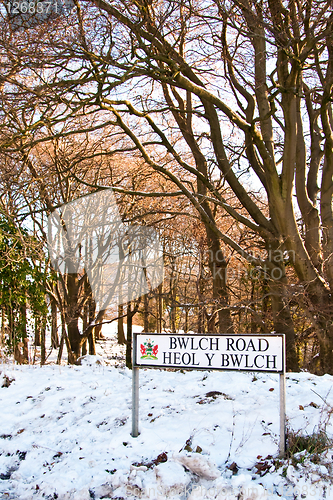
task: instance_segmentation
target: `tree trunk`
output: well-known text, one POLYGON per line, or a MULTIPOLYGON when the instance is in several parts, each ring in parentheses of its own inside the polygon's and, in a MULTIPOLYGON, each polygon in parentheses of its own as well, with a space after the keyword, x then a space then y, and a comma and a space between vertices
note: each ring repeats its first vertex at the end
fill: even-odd
POLYGON ((66 314, 66 318, 68 337, 69 344, 72 355, 69 356, 69 360, 71 359, 75 363, 81 354, 80 336, 79 323, 78 325, 80 311, 78 309, 78 295, 79 289, 78 274, 68 274, 67 277, 68 299, 66 314))
MULTIPOLYGON (((84 307, 83 316, 83 331, 85 331, 88 325, 89 307, 89 303, 86 303, 84 307)), ((84 357, 87 353, 87 342, 88 344, 87 338, 82 345, 81 350, 82 357, 83 355, 84 357)))
POLYGON ((211 314, 207 315, 207 329, 208 333, 216 333, 216 327, 215 323, 216 323, 217 310, 217 306, 214 304, 212 308, 211 314))
POLYGON ((62 330, 59 348, 57 359, 57 364, 61 365, 61 360, 62 356, 64 343, 66 334, 66 324, 65 319, 63 314, 61 314, 61 324, 62 330))
POLYGON ((204 290, 204 278, 203 274, 204 270, 203 265, 203 252, 202 245, 200 245, 199 252, 199 272, 197 282, 198 309, 198 314, 197 333, 205 333, 205 328, 204 321, 205 315, 203 302, 204 290))
MULTIPOLYGON (((102 329, 103 325, 101 324, 100 324, 94 328, 95 338, 97 340, 101 340, 104 338, 102 333, 102 329)), ((102 316, 99 321, 99 323, 102 323, 106 313, 106 310, 104 310, 102 316)))
POLYGON ((1 324, 0 343, 0 348, 2 348, 4 344, 5 340, 5 323, 6 317, 5 310, 5 306, 3 303, 1 306, 1 324))
POLYGON ((216 303, 215 309, 218 310, 218 315, 219 333, 233 333, 234 331, 229 305, 229 300, 227 288, 227 264, 223 255, 218 237, 207 227, 208 248, 209 256, 209 267, 211 272, 213 283, 213 299, 216 303))
POLYGON ((23 339, 23 358, 25 363, 29 364, 29 340, 27 337, 23 339))
MULTIPOLYGON (((91 292, 89 303, 89 323, 91 323, 94 319, 96 315, 96 304, 91 292)), ((95 337, 95 329, 93 329, 89 335, 88 340, 89 350, 89 354, 93 354, 94 355, 96 354, 95 337)), ((102 318, 99 320, 102 321, 102 318)))
POLYGON ((46 344, 45 346, 46 338, 46 322, 43 317, 41 324, 41 358, 40 362, 41 366, 45 364, 46 358, 46 344))
POLYGON ((277 334, 284 333, 286 340, 286 365, 287 371, 291 371, 295 372, 299 371, 299 363, 297 354, 295 341, 296 339, 293 322, 286 297, 285 286, 281 283, 273 280, 269 282, 272 307, 274 325, 274 329, 277 334))
POLYGON ((22 353, 22 357, 23 363, 29 363, 28 347, 27 328, 27 315, 26 300, 22 305, 20 309, 20 320, 21 324, 20 326, 22 330, 22 346, 23 348, 22 353))
POLYGON ((70 359, 73 359, 75 363, 76 361, 80 356, 81 354, 80 339, 80 333, 78 323, 78 318, 72 318, 67 322, 67 326, 69 345, 73 355, 70 359))
POLYGON ((158 305, 157 310, 157 333, 161 333, 162 331, 163 310, 163 295, 162 297, 163 291, 163 283, 161 283, 158 287, 158 294, 157 301, 158 305))
POLYGON ((262 333, 267 333, 266 325, 267 321, 268 304, 269 300, 269 291, 268 282, 266 278, 262 280, 261 286, 262 306, 261 304, 262 318, 262 325, 260 329, 261 334, 262 333))
POLYGON ((56 302, 52 296, 50 300, 51 302, 51 344, 52 348, 57 349, 59 346, 59 341, 57 325, 57 307, 56 302))
POLYGON ((144 332, 149 332, 149 298, 147 293, 144 297, 144 312, 143 316, 144 322, 144 332))
POLYGON ((299 363, 296 348, 296 339, 293 321, 290 311, 286 289, 288 282, 285 272, 284 255, 283 248, 281 251, 279 243, 270 241, 267 247, 269 264, 273 263, 275 267, 268 271, 269 277, 268 286, 269 284, 269 292, 271 299, 274 329, 277 334, 281 333, 285 334, 286 342, 286 365, 288 371, 299 371, 299 363))
MULTIPOLYGON (((186 305, 185 307, 185 316, 184 331, 185 335, 188 331, 188 319, 189 309, 186 305)), ((186 301, 186 298, 185 299, 186 301)))
POLYGON ((93 329, 88 338, 89 350, 89 354, 92 355, 96 355, 96 351, 95 336, 95 329, 93 329))
POLYGON ((40 318, 36 316, 35 319, 35 336, 34 343, 35 347, 40 346, 41 344, 40 326, 40 318))
POLYGON ((320 287, 317 294, 313 294, 313 289, 310 294, 307 290, 305 296, 308 300, 311 309, 309 312, 310 317, 312 320, 318 342, 320 349, 320 354, 316 368, 316 373, 319 375, 328 374, 333 375, 333 343, 332 302, 331 293, 328 291, 324 294, 320 287), (313 315, 312 308, 315 313, 313 315))
POLYGON ((250 315, 251 319, 250 324, 250 332, 253 333, 257 333, 259 327, 257 318, 257 314, 255 310, 256 296, 255 298, 256 284, 252 279, 251 286, 251 293, 250 291, 251 300, 250 305, 251 303, 251 311, 250 315))
POLYGON ((98 340, 102 340, 104 338, 102 332, 102 325, 99 325, 94 328, 95 339, 98 340))
POLYGON ((61 364, 61 360, 63 351, 64 341, 64 335, 62 335, 60 341, 58 354, 57 359, 57 364, 59 365, 61 364))
POLYGON ((176 307, 173 298, 171 297, 170 316, 171 330, 175 333, 177 332, 176 321, 176 307))
POLYGON ((119 304, 118 307, 118 318, 117 323, 118 329, 117 327, 118 332, 117 334, 118 344, 124 345, 126 344, 126 340, 124 332, 124 319, 123 317, 124 313, 124 309, 123 304, 119 304))
POLYGON ((127 326, 126 347, 126 367, 130 369, 132 368, 132 318, 133 318, 131 305, 130 301, 127 305, 127 326))

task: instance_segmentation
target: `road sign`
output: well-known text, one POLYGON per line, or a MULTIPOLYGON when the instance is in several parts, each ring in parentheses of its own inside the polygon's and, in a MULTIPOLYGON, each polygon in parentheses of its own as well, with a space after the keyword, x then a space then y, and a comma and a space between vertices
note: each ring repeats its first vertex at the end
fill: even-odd
POLYGON ((164 334, 148 334, 136 334, 134 358, 134 366, 144 367, 206 369, 274 372, 280 373, 284 372, 284 335, 186 335, 164 334))

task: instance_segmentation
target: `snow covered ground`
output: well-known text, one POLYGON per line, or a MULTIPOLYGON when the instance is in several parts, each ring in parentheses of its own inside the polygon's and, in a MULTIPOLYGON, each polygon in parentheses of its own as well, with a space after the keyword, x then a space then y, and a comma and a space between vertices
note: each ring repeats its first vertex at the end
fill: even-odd
MULTIPOLYGON (((115 355, 87 359, 83 366, 24 366, 2 365, 0 377, 0 499, 35 499, 87 500, 91 498, 200 500, 207 499, 249 500, 262 499, 314 499, 333 498, 332 469, 332 448, 320 454, 303 453, 289 460, 277 461, 279 432, 279 375, 223 372, 140 370, 140 436, 131 438, 131 372, 120 364, 121 349, 113 344, 117 351, 115 355)), ((333 405, 332 376, 318 377, 307 373, 287 374, 287 414, 289 427, 303 434, 310 434, 324 428, 329 437, 333 437, 333 428, 329 419, 333 405)))

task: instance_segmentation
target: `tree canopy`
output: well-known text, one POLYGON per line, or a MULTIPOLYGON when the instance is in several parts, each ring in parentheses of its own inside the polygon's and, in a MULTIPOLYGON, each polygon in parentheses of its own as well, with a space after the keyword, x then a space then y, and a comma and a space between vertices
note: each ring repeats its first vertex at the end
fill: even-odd
MULTIPOLYGON (((18 157, 24 166, 33 161, 32 149, 39 143, 84 132, 97 136, 107 127, 113 140, 105 154, 139 155, 150 169, 174 187, 172 191, 158 194, 188 199, 205 229, 214 297, 217 305, 220 331, 233 331, 227 276, 227 254, 231 250, 261 271, 269 289, 275 331, 286 333, 289 368, 296 369, 295 327, 292 309, 293 302, 300 302, 320 350, 320 370, 333 373, 333 316, 332 303, 333 271, 333 219, 332 215, 333 133, 332 97, 333 75, 333 18, 329 1, 303 0, 208 0, 203 3, 189 0, 146 1, 142 0, 82 0, 68 15, 26 30, 10 31, 2 24, 2 147, 3 154, 18 157), (232 238, 221 222, 223 213, 232 218, 239 229, 255 235, 262 250, 254 256, 251 250, 252 240, 232 238), (291 277, 286 267, 292 267, 298 286, 291 288, 291 277), (233 194, 233 198, 226 197, 226 186, 233 194)), ((152 196, 148 188, 141 196, 152 196)), ((97 190, 99 182, 89 182, 97 190)))

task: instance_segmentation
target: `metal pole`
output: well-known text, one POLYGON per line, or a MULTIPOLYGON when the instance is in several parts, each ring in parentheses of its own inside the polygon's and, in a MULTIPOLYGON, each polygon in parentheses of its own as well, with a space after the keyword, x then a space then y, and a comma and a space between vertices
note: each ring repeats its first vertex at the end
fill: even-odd
POLYGON ((280 458, 284 458, 286 449, 286 387, 285 374, 285 370, 279 375, 280 379, 280 432, 279 455, 280 458))
POLYGON ((132 350, 132 409, 132 437, 138 437, 139 433, 139 368, 135 367, 136 361, 136 336, 135 333, 133 337, 132 350))
POLYGON ((139 428, 138 430, 139 422, 139 368, 133 367, 132 370, 132 437, 138 437, 139 433, 139 428))

